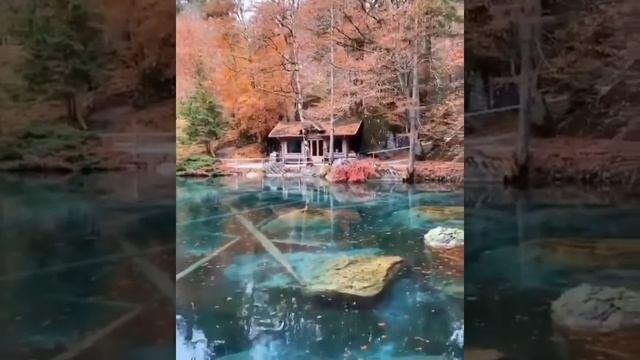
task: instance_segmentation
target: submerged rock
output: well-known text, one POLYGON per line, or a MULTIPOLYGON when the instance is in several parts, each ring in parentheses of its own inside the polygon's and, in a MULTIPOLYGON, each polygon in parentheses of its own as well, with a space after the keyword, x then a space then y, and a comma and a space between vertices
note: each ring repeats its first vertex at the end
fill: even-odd
MULTIPOLYGON (((233 263, 227 266, 224 271, 225 276, 234 281, 244 282, 248 279, 252 279, 256 289, 298 287, 299 285, 294 280, 271 255, 261 254, 252 254, 250 255, 241 255, 234 257, 233 263)), ((318 269, 340 257, 376 256, 381 250, 373 248, 368 249, 346 250, 337 251, 333 250, 326 250, 322 252, 297 252, 285 253, 285 257, 297 274, 308 283, 316 273, 318 269)))
POLYGON ((462 275, 464 272, 464 230, 455 228, 436 227, 432 229, 424 236, 425 250, 434 267, 449 273, 456 275, 462 275))
POLYGON ((427 234, 424 235, 424 242, 426 247, 433 249, 452 249, 456 247, 464 246, 464 230, 455 228, 447 228, 439 226, 430 230, 427 234))
POLYGON ((464 220, 464 206, 424 206, 416 209, 417 213, 421 216, 427 218, 435 220, 464 220))
POLYGON ((572 330, 595 332, 609 332, 630 327, 640 327, 640 292, 630 290, 622 287, 618 288, 594 286, 583 284, 565 292, 551 304, 551 316, 554 322, 562 327, 572 330))
POLYGON ((640 243, 635 239, 596 239, 574 238, 546 238, 525 243, 526 249, 530 256, 534 256, 545 262, 578 267, 593 268, 599 268, 605 266, 609 268, 629 267, 633 268, 637 267, 637 259, 640 254, 640 243))
POLYGON ((640 292, 624 288, 602 287, 584 284, 564 292, 551 306, 551 316, 553 321, 558 327, 572 353, 573 358, 584 358, 595 359, 612 357, 634 359, 640 352, 640 344, 637 340, 640 336, 640 292))
POLYGON ((330 231, 332 221, 340 226, 344 229, 345 225, 358 222, 362 219, 356 211, 342 210, 337 210, 332 213, 331 209, 315 208, 308 208, 306 209, 299 209, 289 210, 283 213, 276 218, 266 223, 262 228, 267 231, 277 232, 289 229, 293 227, 304 226, 310 228, 317 227, 326 228, 327 231, 330 231))
POLYGON ((494 349, 466 349, 464 352, 464 360, 499 360, 508 358, 504 354, 494 349))
POLYGON ((391 282, 403 265, 404 261, 401 257, 395 256, 362 256, 358 257, 344 258, 331 261, 317 269, 317 270, 308 283, 306 290, 309 294, 315 295, 336 296, 342 296, 360 298, 373 298, 380 294, 390 281, 391 282))
POLYGON ((464 298, 464 279, 460 279, 463 281, 458 280, 456 281, 448 281, 444 283, 440 286, 437 286, 441 291, 450 296, 455 298, 462 299, 464 298))

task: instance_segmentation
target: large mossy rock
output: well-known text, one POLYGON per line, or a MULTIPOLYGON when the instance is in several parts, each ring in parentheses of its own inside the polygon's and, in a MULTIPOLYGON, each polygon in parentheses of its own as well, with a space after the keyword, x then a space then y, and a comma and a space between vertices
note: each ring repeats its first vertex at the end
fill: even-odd
POLYGON ((606 349, 614 349, 617 358, 623 358, 636 359, 640 351, 640 297, 640 292, 621 287, 616 288, 596 286, 583 284, 565 292, 551 304, 551 317, 555 325, 568 341, 573 358, 588 358, 592 359, 607 358, 612 355, 611 351, 606 349))
POLYGON ((339 298, 371 299, 377 297, 394 278, 403 267, 404 261, 401 257, 395 256, 358 256, 360 257, 342 258, 327 263, 316 270, 307 284, 306 292, 311 295, 339 298))
POLYGON ((433 220, 443 221, 448 220, 464 220, 464 206, 423 206, 417 208, 416 211, 419 216, 433 220))

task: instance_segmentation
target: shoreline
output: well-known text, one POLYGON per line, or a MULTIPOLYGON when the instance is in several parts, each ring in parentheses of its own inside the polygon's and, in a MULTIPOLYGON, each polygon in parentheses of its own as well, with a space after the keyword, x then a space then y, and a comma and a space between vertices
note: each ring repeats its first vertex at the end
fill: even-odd
MULTIPOLYGON (((529 188, 571 185, 592 186, 631 186, 640 184, 640 142, 632 141, 620 141, 597 139, 563 138, 536 138, 532 140, 530 153, 529 188)), ((510 136, 503 139, 495 138, 468 138, 465 154, 465 176, 468 182, 488 182, 503 183, 512 187, 510 183, 515 170, 513 154, 514 141, 510 136)))
MULTIPOLYGON (((464 163, 460 162, 442 161, 417 161, 415 171, 415 184, 431 184, 456 185, 462 187, 464 184, 464 163)), ((200 169, 185 171, 176 173, 176 177, 185 178, 205 178, 228 177, 255 178, 290 179, 308 179, 325 178, 319 174, 312 171, 308 172, 301 171, 288 173, 284 173, 278 176, 265 174, 262 169, 254 168, 250 168, 239 170, 234 170, 224 167, 219 166, 214 168, 204 170, 200 169)), ((396 178, 390 179, 383 176, 380 176, 367 179, 364 183, 371 182, 406 183, 406 178, 396 178)), ((379 163, 381 170, 391 170, 401 173, 406 173, 406 166, 402 166, 379 163)), ((354 182, 338 181, 330 183, 341 184, 356 184, 364 182, 354 182)))

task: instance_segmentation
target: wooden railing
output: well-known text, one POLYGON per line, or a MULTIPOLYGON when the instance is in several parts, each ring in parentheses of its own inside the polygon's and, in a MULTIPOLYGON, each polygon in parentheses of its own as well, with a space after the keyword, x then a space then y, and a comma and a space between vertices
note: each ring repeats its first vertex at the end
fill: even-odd
POLYGON ((218 159, 221 163, 229 167, 238 168, 263 168, 266 164, 270 162, 270 158, 225 158, 223 159, 218 159))
POLYGON ((366 154, 371 157, 374 158, 377 156, 384 155, 388 155, 391 153, 396 152, 402 150, 408 150, 410 149, 409 145, 404 147, 400 147, 391 149, 385 149, 367 152, 366 154))

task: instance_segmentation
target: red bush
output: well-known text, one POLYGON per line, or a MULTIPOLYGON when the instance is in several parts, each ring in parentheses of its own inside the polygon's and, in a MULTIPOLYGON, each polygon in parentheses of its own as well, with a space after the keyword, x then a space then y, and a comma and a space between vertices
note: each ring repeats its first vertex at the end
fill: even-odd
POLYGON ((375 174, 375 164, 371 161, 362 160, 334 166, 332 169, 329 177, 331 182, 342 182, 359 183, 364 182, 375 174))

